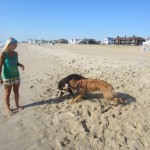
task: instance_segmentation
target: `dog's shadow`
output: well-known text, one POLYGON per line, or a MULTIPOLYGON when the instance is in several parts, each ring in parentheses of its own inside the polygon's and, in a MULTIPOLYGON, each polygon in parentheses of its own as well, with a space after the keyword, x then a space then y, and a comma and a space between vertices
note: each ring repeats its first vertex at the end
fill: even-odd
POLYGON ((122 93, 117 93, 118 97, 121 97, 123 100, 124 105, 130 105, 132 103, 136 102, 136 98, 128 94, 122 93))
MULTIPOLYGON (((117 93, 117 96, 115 97, 118 97, 122 99, 123 101, 123 105, 129 105, 131 103, 136 102, 136 98, 128 94, 122 93, 117 93)), ((83 101, 85 99, 91 101, 92 102, 96 102, 95 99, 103 99, 103 95, 99 93, 92 94, 88 93, 83 97, 83 101)))
MULTIPOLYGON (((70 94, 67 94, 65 95, 61 98, 59 97, 51 99, 43 100, 42 100, 28 104, 27 104, 23 106, 24 108, 38 106, 38 105, 51 104, 56 104, 61 103, 67 100, 70 100, 70 102, 72 98, 70 94)), ((122 93, 118 93, 117 95, 123 99, 123 105, 129 105, 131 103, 136 102, 136 98, 128 94, 122 93)), ((103 95, 98 93, 92 94, 87 93, 82 99, 82 101, 87 100, 91 101, 92 102, 96 102, 95 99, 102 99, 103 97, 103 95)), ((76 92, 74 96, 78 95, 76 94, 76 92)))

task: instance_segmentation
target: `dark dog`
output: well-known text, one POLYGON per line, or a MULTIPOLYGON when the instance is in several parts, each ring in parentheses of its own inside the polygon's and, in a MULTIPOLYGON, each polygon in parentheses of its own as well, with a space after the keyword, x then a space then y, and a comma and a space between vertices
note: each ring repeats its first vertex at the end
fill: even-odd
POLYGON ((64 93, 69 92, 73 98, 73 93, 70 87, 69 88, 69 83, 71 80, 75 80, 78 81, 76 80, 87 79, 77 74, 72 74, 64 78, 58 82, 58 89, 61 91, 60 96, 61 97, 62 97, 64 93))

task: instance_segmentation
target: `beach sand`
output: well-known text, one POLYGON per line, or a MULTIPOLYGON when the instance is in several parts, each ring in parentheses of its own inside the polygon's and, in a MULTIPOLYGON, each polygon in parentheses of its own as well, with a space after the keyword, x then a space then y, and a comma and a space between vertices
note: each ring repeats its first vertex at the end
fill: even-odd
MULTIPOLYGON (((21 76, 20 97, 20 104, 26 108, 22 111, 13 110, 15 113, 11 116, 7 115, 5 111, 4 96, 4 87, 0 85, 0 149, 5 150, 78 150, 129 150, 150 150, 150 91, 150 51, 146 52, 142 51, 140 46, 123 46, 77 45, 61 44, 50 46, 52 45, 41 45, 19 44, 16 50, 19 55, 19 62, 24 64, 26 70, 20 72, 21 76), (71 98, 69 94, 65 94, 63 99, 59 99, 59 93, 57 87, 58 81, 72 73, 76 73, 88 78, 104 80, 113 85, 114 89, 122 97, 126 104, 115 106, 109 105, 100 93, 88 94, 79 102, 74 104, 69 104, 71 98)), ((15 108, 13 94, 11 92, 11 108, 15 108)))

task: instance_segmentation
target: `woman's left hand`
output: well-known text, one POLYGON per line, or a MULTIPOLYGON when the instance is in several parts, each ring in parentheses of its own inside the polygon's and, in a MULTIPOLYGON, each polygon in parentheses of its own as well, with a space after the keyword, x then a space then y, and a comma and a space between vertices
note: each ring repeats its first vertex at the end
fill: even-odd
POLYGON ((25 65, 21 64, 18 66, 22 68, 22 72, 25 68, 24 66, 25 65))

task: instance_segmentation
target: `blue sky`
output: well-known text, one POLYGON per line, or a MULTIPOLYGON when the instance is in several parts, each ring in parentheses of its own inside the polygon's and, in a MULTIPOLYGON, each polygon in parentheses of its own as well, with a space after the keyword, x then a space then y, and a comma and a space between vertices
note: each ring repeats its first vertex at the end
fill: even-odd
POLYGON ((0 41, 4 42, 7 38, 12 37, 16 38, 19 41, 31 39, 41 39, 52 40, 62 38, 64 38, 68 40, 74 38, 92 38, 97 40, 101 40, 106 37, 127 36, 138 36, 146 38, 150 36, 150 0, 127 0, 123 1, 119 0, 0 0, 0 41))

